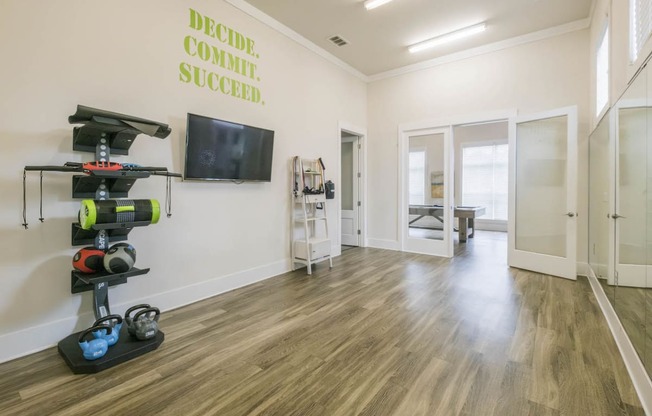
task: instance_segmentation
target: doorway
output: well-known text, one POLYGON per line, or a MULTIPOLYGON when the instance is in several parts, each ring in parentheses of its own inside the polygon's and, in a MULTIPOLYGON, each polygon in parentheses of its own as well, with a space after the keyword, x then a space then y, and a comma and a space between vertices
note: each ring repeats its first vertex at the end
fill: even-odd
MULTIPOLYGON (((516 113, 503 111, 466 117, 454 118, 439 122, 412 123, 399 126, 400 165, 399 170, 399 200, 400 242, 402 250, 447 257, 451 257, 467 245, 472 246, 477 237, 477 228, 493 232, 507 232, 508 153, 507 148, 509 128, 508 120, 516 113), (416 245, 415 237, 432 240, 416 245), (436 146, 436 134, 440 134, 439 146, 436 146), (433 243, 436 239, 447 242, 439 244, 433 243)), ((498 236, 487 234, 487 242, 506 240, 506 235, 498 236)))
POLYGON ((360 201, 359 194, 359 182, 360 178, 359 165, 359 151, 360 145, 358 136, 342 131, 341 134, 341 197, 340 201, 341 211, 341 242, 342 250, 353 247, 360 247, 359 208, 360 201))
POLYGON ((336 190, 338 209, 338 248, 342 251, 358 247, 366 247, 366 163, 366 133, 365 129, 339 122, 339 181, 337 185, 340 190, 336 190))
MULTIPOLYGON (((497 122, 508 123, 508 146, 502 149, 498 143, 487 150, 492 152, 494 158, 504 159, 504 151, 508 149, 508 262, 510 266, 571 279, 575 279, 576 261, 577 135, 577 107, 569 107, 541 113, 517 117, 516 111, 503 111, 481 115, 403 124, 399 125, 399 236, 401 250, 447 257, 453 257, 453 233, 457 231, 459 243, 475 224, 461 218, 465 208, 462 189, 456 189, 454 195, 451 187, 444 186, 444 199, 441 207, 432 207, 432 212, 443 215, 443 241, 450 241, 447 245, 429 243, 416 248, 411 241, 410 230, 412 209, 410 202, 410 137, 427 134, 429 130, 450 130, 450 138, 445 140, 446 144, 443 151, 444 169, 444 183, 450 183, 452 177, 456 182, 462 180, 463 172, 453 174, 452 166, 461 164, 454 157, 454 152, 460 129, 479 124, 497 122), (455 216, 457 220, 457 228, 445 226, 452 223, 455 216), (547 227, 548 222, 556 227, 547 227)), ((504 210, 504 204, 494 200, 492 208, 493 212, 504 210)), ((463 154, 461 147, 456 153, 463 154)))

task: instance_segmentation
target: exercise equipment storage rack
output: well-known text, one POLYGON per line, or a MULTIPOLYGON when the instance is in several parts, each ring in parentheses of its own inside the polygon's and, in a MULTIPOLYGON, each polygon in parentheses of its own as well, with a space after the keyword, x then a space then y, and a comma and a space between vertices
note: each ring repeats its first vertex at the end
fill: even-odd
POLYGON ((321 159, 304 159, 296 156, 291 160, 292 170, 292 203, 291 210, 292 214, 291 223, 291 258, 292 270, 295 270, 297 264, 305 265, 307 269, 307 274, 311 276, 313 264, 328 260, 330 269, 332 264, 331 242, 329 235, 324 175, 324 165, 321 159))
MULTIPOLYGON (((166 198, 170 197, 171 177, 181 178, 180 174, 168 172, 167 168, 159 167, 144 168, 136 165, 123 165, 110 162, 110 154, 127 155, 137 135, 142 133, 163 139, 172 131, 167 125, 148 120, 79 105, 75 114, 69 117, 70 124, 84 124, 73 129, 73 150, 94 153, 96 162, 80 163, 70 162, 62 166, 26 166, 25 171, 41 171, 41 193, 43 171, 72 172, 83 172, 85 175, 73 175, 72 180, 72 198, 103 200, 113 198, 126 198, 136 180, 147 178, 153 175, 166 176, 168 181, 166 198)), ((58 351, 74 373, 95 373, 132 359, 158 348, 164 340, 165 334, 160 330, 153 339, 138 341, 129 335, 126 326, 122 326, 119 340, 102 358, 90 361, 84 358, 78 343, 79 332, 69 335, 58 343, 58 351)), ((124 273, 112 273, 105 271, 94 273, 84 273, 75 270, 71 271, 71 294, 93 291, 93 306, 95 318, 99 319, 111 314, 108 293, 109 287, 126 283, 132 277, 146 275, 151 269, 133 267, 124 273)), ((92 245, 95 249, 108 250, 110 242, 125 241, 133 228, 150 225, 151 221, 135 221, 133 222, 97 223, 84 230, 78 221, 71 224, 71 242, 73 246, 92 245)), ((24 226, 27 230, 26 214, 24 210, 24 226)), ((168 198, 166 209, 170 207, 168 198)))

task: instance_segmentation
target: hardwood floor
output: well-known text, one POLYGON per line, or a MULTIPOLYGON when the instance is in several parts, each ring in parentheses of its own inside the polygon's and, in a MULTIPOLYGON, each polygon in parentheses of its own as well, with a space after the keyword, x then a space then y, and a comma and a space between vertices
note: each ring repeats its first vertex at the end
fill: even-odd
POLYGON ((456 247, 457 257, 450 259, 364 248, 351 249, 335 260, 332 271, 320 264, 309 278, 302 269, 164 314, 160 320, 167 339, 157 351, 95 375, 72 375, 54 348, 0 365, 0 415, 88 414, 117 415, 486 415, 640 415, 644 414, 615 344, 586 279, 573 282, 506 267, 506 241, 500 233, 478 232, 475 239, 456 247))

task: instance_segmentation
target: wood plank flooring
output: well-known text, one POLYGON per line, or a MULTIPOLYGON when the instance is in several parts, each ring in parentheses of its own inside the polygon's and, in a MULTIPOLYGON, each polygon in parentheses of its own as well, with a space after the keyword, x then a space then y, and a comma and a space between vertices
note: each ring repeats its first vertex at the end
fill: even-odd
POLYGON ((54 348, 0 365, 0 415, 302 415, 475 415, 640 415, 644 414, 615 344, 586 279, 573 282, 506 267, 505 235, 478 231, 475 240, 456 246, 457 257, 450 259, 372 249, 351 249, 335 260, 332 271, 320 264, 309 278, 302 269, 164 314, 160 320, 167 339, 157 351, 95 375, 72 375, 54 348))

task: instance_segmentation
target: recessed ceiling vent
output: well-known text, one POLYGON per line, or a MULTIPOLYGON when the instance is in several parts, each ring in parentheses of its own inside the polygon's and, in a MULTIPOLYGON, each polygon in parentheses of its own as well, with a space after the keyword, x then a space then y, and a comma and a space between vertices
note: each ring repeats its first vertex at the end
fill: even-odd
POLYGON ((338 35, 335 35, 331 37, 328 39, 336 45, 341 47, 350 43, 338 35))

